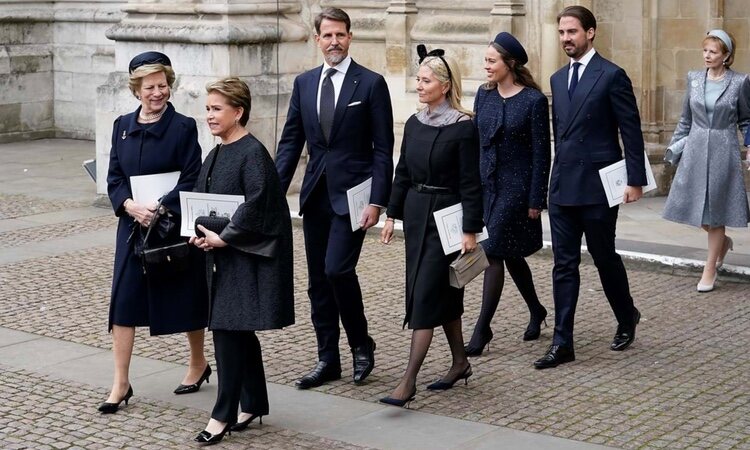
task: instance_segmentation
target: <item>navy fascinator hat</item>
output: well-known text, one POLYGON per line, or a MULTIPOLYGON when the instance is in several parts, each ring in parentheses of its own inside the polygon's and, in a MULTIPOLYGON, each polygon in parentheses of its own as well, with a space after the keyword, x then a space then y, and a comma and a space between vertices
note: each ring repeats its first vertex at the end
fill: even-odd
POLYGON ((528 56, 524 48, 518 40, 512 34, 505 32, 500 32, 495 38, 493 42, 506 50, 509 55, 521 65, 528 63, 528 56))
POLYGON ((130 61, 129 66, 129 73, 132 74, 135 69, 144 65, 153 64, 161 64, 165 66, 171 66, 171 62, 169 58, 164 54, 159 52, 153 51, 148 51, 140 54, 136 56, 130 61))

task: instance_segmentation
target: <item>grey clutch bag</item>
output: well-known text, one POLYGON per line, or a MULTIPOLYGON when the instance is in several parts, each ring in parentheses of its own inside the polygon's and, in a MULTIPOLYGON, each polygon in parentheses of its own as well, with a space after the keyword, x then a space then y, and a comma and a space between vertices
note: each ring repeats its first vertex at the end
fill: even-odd
POLYGON ((489 262, 484 251, 482 246, 478 245, 474 251, 465 253, 452 262, 449 267, 449 281, 451 286, 457 288, 462 288, 484 271, 489 266, 489 262))

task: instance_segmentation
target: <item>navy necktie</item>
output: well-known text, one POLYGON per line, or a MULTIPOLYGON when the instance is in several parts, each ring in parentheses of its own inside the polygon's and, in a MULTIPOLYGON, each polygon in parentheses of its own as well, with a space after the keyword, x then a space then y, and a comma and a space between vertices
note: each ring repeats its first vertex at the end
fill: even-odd
POLYGON ((336 68, 329 68, 326 72, 321 88, 319 112, 319 121, 326 141, 330 140, 329 139, 332 128, 335 109, 335 90, 331 78, 336 72, 336 68))
POLYGON ((568 90, 569 99, 572 99, 579 80, 579 74, 578 70, 582 63, 576 61, 573 65, 573 70, 568 90))

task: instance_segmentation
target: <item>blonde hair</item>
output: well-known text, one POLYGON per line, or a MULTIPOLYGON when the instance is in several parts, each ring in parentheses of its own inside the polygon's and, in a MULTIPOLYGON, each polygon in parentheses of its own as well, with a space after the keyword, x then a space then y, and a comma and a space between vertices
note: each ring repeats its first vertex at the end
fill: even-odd
POLYGON ((226 77, 210 83, 206 84, 206 90, 208 94, 214 93, 218 93, 224 96, 227 100, 228 104, 236 108, 243 108, 243 112, 238 122, 244 127, 248 123, 251 107, 251 93, 248 85, 238 77, 226 77))
POLYGON ((140 66, 133 71, 129 76, 128 86, 132 94, 137 98, 139 98, 138 93, 142 85, 142 79, 147 76, 156 73, 162 72, 165 74, 167 83, 170 89, 170 97, 173 85, 176 78, 175 73, 171 66, 167 66, 159 63, 149 64, 140 66))
POLYGON ((420 67, 426 67, 430 69, 436 78, 441 84, 450 83, 449 89, 446 93, 446 97, 451 107, 466 115, 473 117, 474 113, 461 105, 462 88, 461 79, 461 75, 458 67, 452 59, 444 56, 440 57, 436 56, 428 56, 421 62, 420 67))
POLYGON ((732 51, 730 52, 725 42, 719 38, 715 36, 710 35, 705 37, 702 42, 702 45, 705 45, 707 41, 718 43, 721 50, 723 54, 728 54, 723 63, 726 68, 730 68, 734 61, 734 56, 736 48, 736 42, 734 36, 730 33, 726 32, 729 37, 732 45, 732 51))

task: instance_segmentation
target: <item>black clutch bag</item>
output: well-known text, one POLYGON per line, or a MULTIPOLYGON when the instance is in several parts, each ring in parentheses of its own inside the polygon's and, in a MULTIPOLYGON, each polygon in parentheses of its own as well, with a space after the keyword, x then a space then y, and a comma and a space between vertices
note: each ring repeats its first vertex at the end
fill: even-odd
MULTIPOLYGON (((145 236, 142 241, 140 247, 140 255, 144 274, 151 274, 155 273, 166 274, 181 272, 189 268, 189 245, 186 241, 155 247, 149 245, 148 239, 156 224, 163 220, 166 221, 169 215, 166 211, 162 212, 161 203, 161 199, 157 206, 155 216, 151 221, 145 236)), ((174 230, 174 221, 172 225, 167 227, 174 230)), ((159 228, 159 234, 163 231, 159 228)), ((136 246, 136 254, 139 250, 136 246)))
POLYGON ((205 228, 217 234, 221 234, 225 227, 229 224, 230 220, 224 217, 217 217, 213 211, 210 216, 200 216, 195 219, 195 224, 194 229, 196 236, 200 238, 205 237, 205 235, 198 227, 198 225, 202 225, 205 228))

